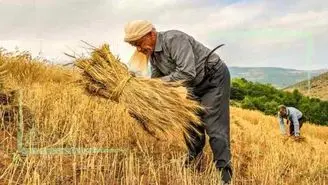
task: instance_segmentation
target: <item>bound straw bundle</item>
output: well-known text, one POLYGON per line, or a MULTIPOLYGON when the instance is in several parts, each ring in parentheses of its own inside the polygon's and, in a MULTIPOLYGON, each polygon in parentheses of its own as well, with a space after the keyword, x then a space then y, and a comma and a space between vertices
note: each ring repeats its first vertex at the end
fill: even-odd
POLYGON ((126 66, 117 58, 112 54, 107 43, 98 48, 94 48, 90 58, 76 58, 75 65, 83 70, 85 74, 85 78, 88 82, 95 93, 111 99, 122 104, 128 109, 131 116, 141 123, 145 130, 153 134, 159 131, 166 133, 172 130, 185 132, 192 127, 190 123, 201 123, 198 117, 195 113, 201 109, 200 105, 196 102, 187 98, 186 94, 181 96, 181 83, 165 83, 158 79, 147 79, 139 77, 135 77, 131 76, 126 66))

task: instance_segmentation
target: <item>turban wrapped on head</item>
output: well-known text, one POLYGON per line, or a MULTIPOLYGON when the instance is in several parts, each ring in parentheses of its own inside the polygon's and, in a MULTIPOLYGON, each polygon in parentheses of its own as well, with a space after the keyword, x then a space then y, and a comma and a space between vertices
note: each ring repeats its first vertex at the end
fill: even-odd
POLYGON ((125 30, 124 28, 125 34, 124 41, 127 42, 135 41, 141 38, 151 31, 153 28, 153 26, 151 22, 146 20, 136 20, 132 21, 127 24, 126 23, 125 30))

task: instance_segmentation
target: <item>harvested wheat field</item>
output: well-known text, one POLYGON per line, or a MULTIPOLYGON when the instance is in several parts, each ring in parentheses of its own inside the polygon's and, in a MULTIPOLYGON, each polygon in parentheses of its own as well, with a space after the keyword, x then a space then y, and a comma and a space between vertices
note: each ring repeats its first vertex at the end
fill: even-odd
MULTIPOLYGON (((198 168, 184 168, 183 163, 186 150, 180 137, 176 137, 163 135, 158 139, 145 131, 141 125, 131 118, 127 109, 123 105, 104 98, 89 95, 82 86, 76 84, 82 80, 77 69, 71 69, 45 64, 26 55, 1 53, 0 61, 7 71, 2 80, 2 91, 21 89, 23 96, 23 104, 32 112, 34 121, 32 127, 24 127, 22 148, 61 148, 76 149, 65 153, 50 149, 48 153, 39 153, 31 151, 30 155, 20 155, 17 146, 18 122, 1 123, 0 140, 0 184, 74 184, 147 185, 156 184, 163 185, 193 185, 218 184, 218 176, 211 161, 212 156, 208 144, 206 148, 206 154, 198 168), (93 148, 104 149, 94 153, 78 148, 93 148), (120 149, 110 151, 105 148, 120 149), (12 129, 7 129, 10 123, 12 129)), ((266 116, 259 112, 231 107, 231 132, 234 176, 232 184, 261 184, 266 185, 289 184, 308 185, 317 184, 328 184, 328 127, 317 126, 306 123, 302 129, 302 134, 306 139, 297 142, 290 138, 280 136, 277 121, 275 117, 266 116)))

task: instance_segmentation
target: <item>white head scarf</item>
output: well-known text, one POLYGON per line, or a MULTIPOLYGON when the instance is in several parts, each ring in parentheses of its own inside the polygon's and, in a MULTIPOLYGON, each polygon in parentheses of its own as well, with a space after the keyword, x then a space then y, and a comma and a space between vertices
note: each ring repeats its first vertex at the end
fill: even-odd
POLYGON ((153 27, 152 23, 146 20, 135 20, 130 22, 125 25, 125 30, 124 28, 125 34, 124 41, 128 42, 135 41, 141 38, 151 31, 153 28, 153 27))

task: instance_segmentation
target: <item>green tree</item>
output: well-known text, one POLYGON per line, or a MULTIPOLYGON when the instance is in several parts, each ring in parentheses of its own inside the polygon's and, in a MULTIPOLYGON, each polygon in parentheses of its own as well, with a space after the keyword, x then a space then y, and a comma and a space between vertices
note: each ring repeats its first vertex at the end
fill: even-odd
POLYGON ((244 79, 233 79, 232 81, 231 98, 235 105, 241 105, 242 108, 255 110, 259 110, 269 115, 275 115, 277 111, 277 107, 281 104, 298 108, 310 122, 323 125, 328 125, 328 101, 323 101, 317 98, 310 98, 302 95, 299 91, 295 90, 292 92, 287 92, 277 89, 270 85, 251 82, 244 79))

